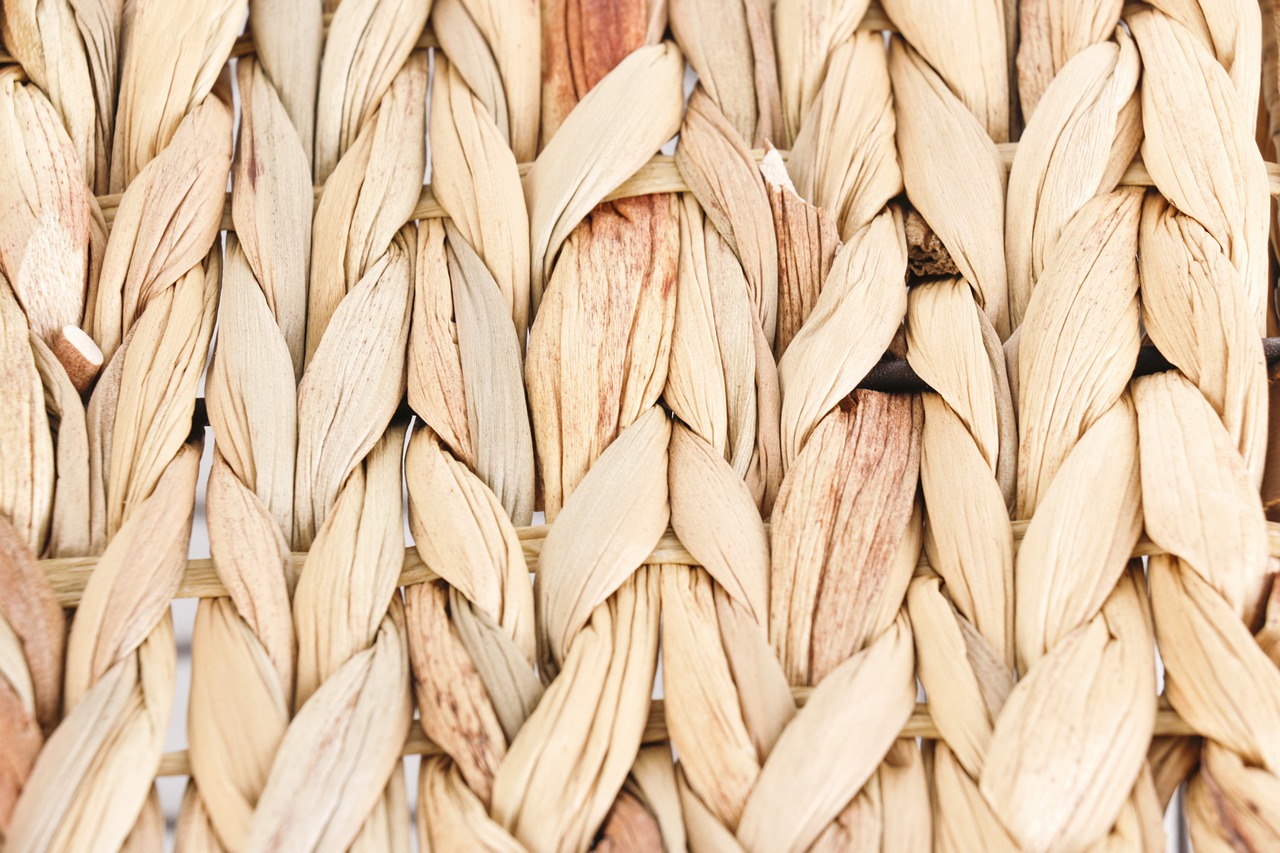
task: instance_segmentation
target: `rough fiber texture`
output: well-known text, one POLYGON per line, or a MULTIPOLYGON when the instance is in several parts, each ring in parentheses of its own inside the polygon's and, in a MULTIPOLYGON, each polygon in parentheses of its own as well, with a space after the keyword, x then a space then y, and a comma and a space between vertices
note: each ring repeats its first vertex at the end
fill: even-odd
POLYGON ((1277 330, 1268 237, 1280 97, 1275 4, 1240 0, 474 0, 7 0, 0 15, 0 841, 4 851, 161 849, 168 829, 180 850, 555 851, 1158 851, 1165 843, 1161 817, 1179 786, 1197 850, 1267 850, 1280 846, 1280 597, 1273 578, 1280 471, 1261 336, 1277 330), (197 594, 185 752, 162 754, 179 673, 169 602, 197 594), (155 776, 189 775, 176 825, 165 827, 155 776), (202 492, 212 558, 188 562, 189 535, 202 492), (1149 345, 1169 367, 1135 380, 1149 345), (412 805, 403 754, 421 753, 412 805))

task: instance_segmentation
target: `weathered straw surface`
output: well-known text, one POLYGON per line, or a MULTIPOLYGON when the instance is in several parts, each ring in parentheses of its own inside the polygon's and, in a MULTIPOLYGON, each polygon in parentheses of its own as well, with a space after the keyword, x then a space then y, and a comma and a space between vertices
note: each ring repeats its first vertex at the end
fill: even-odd
POLYGON ((1280 799, 1277 795, 1277 758, 1271 743, 1280 696, 1272 568, 1258 536, 1266 529, 1258 496, 1267 444, 1266 370, 1257 345, 1268 302, 1267 203, 1262 186, 1262 161, 1253 142, 1260 70, 1257 8, 1242 3, 1238 8, 1205 9, 1203 19, 1191 18, 1177 9, 1136 14, 1130 23, 1142 58, 1143 155, 1158 188, 1143 204, 1139 235, 1144 327, 1179 370, 1135 381, 1142 470, 1145 529, 1171 553, 1150 561, 1149 574, 1157 638, 1166 667, 1169 699, 1205 739, 1186 795, 1192 840, 1202 849, 1242 846, 1262 850, 1280 843, 1280 799), (1168 110, 1175 101, 1186 106, 1180 122, 1168 110))
POLYGON ((232 208, 237 230, 226 238, 218 343, 206 385, 207 410, 216 437, 206 503, 211 552, 228 597, 201 601, 193 632, 192 673, 188 726, 193 778, 180 816, 179 840, 184 849, 242 849, 258 802, 293 704, 296 645, 290 598, 296 579, 290 558, 297 432, 296 381, 302 372, 312 208, 310 171, 312 110, 292 116, 287 105, 313 102, 317 79, 321 20, 318 6, 285 15, 287 3, 254 2, 251 13, 259 57, 241 60, 236 72, 242 113, 233 172, 232 208))
POLYGON ((1280 848, 1280 609, 1272 578, 1280 537, 1259 496, 1280 494, 1262 346, 1270 322, 1268 156, 1280 126, 1275 9, 1246 0, 1019 0, 343 0, 6 0, 0 20, 0 816, 3 850, 159 850, 165 839, 154 776, 190 775, 174 834, 180 850, 401 850, 588 850, 1161 850, 1163 812, 1181 784, 1197 850, 1280 848), (186 754, 161 755, 177 676, 170 599, 197 595, 186 754), (191 426, 216 320, 218 332, 203 389, 212 442, 206 504, 212 560, 186 561, 203 441, 191 426), (858 386, 883 359, 905 360, 929 390, 888 394, 858 386), (1141 343, 1154 344, 1175 369, 1133 380, 1141 343), (415 803, 408 801, 402 754, 422 753, 415 803))

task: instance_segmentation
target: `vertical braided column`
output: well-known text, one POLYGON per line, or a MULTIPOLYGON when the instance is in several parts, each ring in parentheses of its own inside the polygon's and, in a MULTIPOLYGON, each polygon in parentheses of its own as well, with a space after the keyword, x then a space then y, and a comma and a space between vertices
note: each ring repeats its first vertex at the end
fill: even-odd
POLYGON ((431 127, 433 188, 451 220, 423 222, 419 228, 409 366, 409 400, 424 424, 415 429, 406 458, 410 524, 420 557, 440 579, 405 590, 411 659, 423 730, 446 754, 423 759, 418 790, 418 839, 423 850, 520 848, 507 831, 489 816, 494 776, 509 745, 542 694, 536 674, 533 594, 515 526, 530 524, 534 503, 534 455, 521 366, 529 296, 528 218, 514 149, 523 148, 531 160, 537 136, 539 16, 536 2, 514 4, 497 17, 487 3, 440 0, 433 9, 433 25, 443 51, 436 54, 431 127), (481 88, 492 100, 486 104, 469 84, 497 79, 499 86, 481 88))
MULTIPOLYGON (((598 205, 604 196, 644 163, 679 126, 683 61, 673 44, 655 44, 664 27, 663 4, 567 1, 543 4, 542 152, 524 182, 530 213, 532 303, 536 310, 525 369, 546 518, 553 523, 541 554, 536 588, 539 660, 548 687, 514 739, 493 778, 490 814, 528 850, 585 850, 602 827, 607 839, 655 838, 655 819, 635 794, 620 792, 635 761, 647 718, 657 656, 660 571, 642 564, 668 525, 666 461, 670 427, 657 401, 665 382, 675 299, 678 223, 673 197, 659 194, 598 205)), ((634 788, 644 794, 648 773, 634 788)))
POLYGON ((416 227, 402 225, 410 218, 425 167, 425 107, 427 56, 412 51, 429 12, 428 3, 387 1, 342 3, 329 26, 320 73, 314 169, 324 188, 313 223, 304 371, 298 390, 298 438, 293 510, 293 544, 308 551, 292 602, 298 646, 292 720, 281 738, 245 838, 245 849, 315 849, 408 850, 409 844, 401 751, 413 715, 403 608, 396 586, 403 559, 401 475, 404 427, 389 424, 405 388, 405 357, 411 313, 416 227))
POLYGON ((199 455, 198 443, 187 442, 191 416, 214 320, 220 273, 219 253, 209 249, 216 237, 230 161, 231 117, 229 90, 217 81, 244 13, 243 4, 218 4, 176 16, 166 3, 138 3, 127 22, 111 183, 124 190, 104 259, 89 330, 110 361, 93 394, 89 417, 94 514, 107 547, 86 589, 68 641, 65 688, 67 715, 42 753, 14 814, 8 849, 117 849, 131 832, 134 846, 158 848, 164 825, 151 792, 172 700, 175 658, 168 602, 176 591, 185 566, 199 455))
POLYGON ((1169 556, 1152 557, 1149 566, 1152 603, 1169 700, 1204 739, 1199 768, 1188 785, 1186 807, 1196 849, 1266 849, 1280 843, 1280 803, 1275 778, 1279 759, 1273 746, 1280 687, 1272 625, 1275 619, 1264 519, 1258 492, 1266 446, 1266 369, 1257 337, 1263 334, 1267 278, 1268 195, 1265 172, 1253 139, 1260 68, 1257 55, 1258 7, 1250 3, 1221 3, 1142 12, 1127 19, 1142 57, 1143 158, 1157 188, 1143 204, 1139 245, 1144 326, 1152 341, 1177 369, 1134 382, 1140 440, 1144 515, 1148 534, 1169 556))
POLYGON ((207 515, 215 567, 229 597, 201 600, 193 632, 191 696, 188 729, 193 778, 180 816, 179 843, 183 849, 242 850, 258 798, 291 714, 296 651, 290 597, 295 578, 289 544, 293 533, 293 496, 297 432, 296 377, 302 373, 312 210, 310 112, 300 127, 285 107, 316 88, 322 14, 318 3, 302 4, 285 22, 271 3, 258 3, 251 10, 260 59, 244 58, 237 65, 242 114, 231 199, 235 233, 227 235, 218 343, 206 389, 207 406, 216 441, 207 492, 207 515), (314 56, 310 81, 293 63, 314 56), (290 62, 280 87, 274 62, 290 62))
POLYGON ((896 132, 883 38, 879 33, 809 30, 829 55, 808 57, 826 74, 811 101, 789 106, 788 69, 805 65, 785 34, 794 27, 837 26, 816 16, 821 4, 774 10, 785 116, 799 116, 790 165, 796 188, 767 172, 779 236, 779 375, 782 394, 781 445, 787 472, 773 515, 769 630, 772 644, 793 687, 814 687, 808 703, 782 733, 754 788, 738 833, 752 850, 883 846, 889 849, 921 849, 929 843, 929 816, 923 764, 916 744, 895 739, 916 696, 911 630, 901 606, 920 548, 920 517, 914 505, 918 479, 920 410, 912 398, 853 390, 895 338, 906 310, 906 246, 901 211, 889 202, 902 188, 894 144, 896 132), (765 803, 796 794, 821 804, 819 809, 783 821, 770 821, 765 803), (780 787, 790 774, 792 788, 780 787))
MULTIPOLYGON (((791 163, 803 192, 824 206, 816 208, 800 199, 775 154, 762 167, 776 230, 778 283, 763 311, 752 279, 760 252, 750 237, 767 229, 755 213, 753 184, 743 178, 708 195, 706 224, 690 200, 682 209, 681 273, 668 400, 676 414, 670 476, 674 527, 707 571, 669 566, 664 573, 664 656, 669 726, 679 755, 687 830, 693 849, 846 849, 853 844, 916 849, 928 844, 927 796, 918 749, 894 741, 914 698, 910 632, 897 614, 918 553, 918 518, 912 509, 917 473, 917 417, 910 399, 862 393, 842 401, 888 346, 905 308, 905 254, 900 219, 885 205, 900 190, 883 41, 871 33, 851 37, 858 20, 824 20, 804 43, 831 44, 830 59, 812 59, 828 75, 801 113, 791 163), (766 326, 782 357, 781 458, 793 460, 774 511, 772 564, 759 515, 759 490, 742 483, 752 426, 768 412, 760 360, 735 354, 766 326), (797 711, 787 684, 815 688, 806 707, 797 711), (775 808, 783 797, 809 806, 792 812, 775 808), (850 241, 836 252, 840 232, 850 241)), ((695 93, 681 146, 690 165, 699 166, 715 141, 724 149, 734 140, 707 93, 695 93)), ((785 105, 788 73, 801 58, 785 35, 813 24, 817 9, 789 5, 776 10, 785 105)), ((708 92, 741 91, 744 83, 722 75, 708 80, 708 92)), ((767 117, 768 87, 757 80, 758 115, 767 117)), ((740 39, 757 56, 767 52, 757 38, 740 39)))
POLYGON ((667 726, 676 752, 685 830, 692 850, 733 845, 745 804, 775 738, 796 710, 785 677, 768 641, 769 550, 762 517, 774 504, 782 475, 778 430, 780 400, 772 345, 778 321, 778 247, 767 186, 749 148, 776 137, 781 128, 772 34, 767 5, 750 2, 720 4, 688 0, 672 4, 672 27, 700 77, 685 117, 675 160, 693 191, 680 204, 680 261, 670 369, 664 396, 675 415, 668 473, 673 529, 702 565, 663 567, 663 682, 667 726))
POLYGON ((85 555, 92 549, 88 440, 80 392, 90 386, 102 362, 101 351, 83 331, 87 304, 94 297, 106 234, 92 189, 97 183, 106 191, 106 151, 114 110, 118 16, 109 3, 77 24, 70 3, 49 4, 41 16, 35 3, 9 3, 0 14, 5 44, 22 66, 0 72, 0 209, 5 210, 0 226, 0 339, 5 416, 0 432, 0 661, 0 753, 0 844, 5 842, 12 813, 42 744, 61 717, 66 620, 35 557, 85 555), (96 40, 101 51, 87 49, 96 40), (93 77, 106 84, 93 88, 93 77))
POLYGON ((1020 437, 1016 514, 1031 519, 1014 569, 1017 619, 1013 635, 985 628, 976 607, 992 601, 990 579, 1008 578, 1010 563, 973 560, 976 543, 953 529, 946 538, 963 546, 931 557, 947 587, 923 578, 912 593, 922 624, 938 625, 921 657, 922 677, 943 738, 934 757, 940 842, 949 848, 1078 849, 1105 840, 1150 849, 1161 845, 1160 810, 1144 764, 1154 710, 1154 665, 1148 615, 1139 580, 1125 568, 1139 531, 1133 408, 1123 393, 1136 359, 1138 342, 1135 250, 1137 195, 1133 190, 1112 191, 1137 147, 1133 118, 1137 55, 1123 40, 1083 51, 1044 93, 1023 137, 1010 181, 1007 239, 1010 312, 1019 340, 1009 346, 1018 392, 1020 437), (1062 747, 1045 753, 1045 731, 1062 747), (1020 682, 1012 680, 1015 647, 1020 682), (1064 349, 1062 340, 1086 342, 1064 349))

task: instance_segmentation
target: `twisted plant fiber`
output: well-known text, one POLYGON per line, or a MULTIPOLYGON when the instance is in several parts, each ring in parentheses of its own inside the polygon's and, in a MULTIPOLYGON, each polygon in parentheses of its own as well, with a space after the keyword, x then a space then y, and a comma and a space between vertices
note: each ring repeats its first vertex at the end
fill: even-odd
POLYGON ((200 601, 192 637, 192 681, 188 723, 192 776, 179 818, 178 843, 183 850, 242 850, 274 755, 289 720, 293 700, 296 645, 290 599, 296 579, 289 548, 293 535, 294 471, 297 439, 296 382, 302 372, 312 208, 311 169, 313 110, 291 116, 290 105, 313 103, 319 68, 321 13, 317 4, 289 11, 290 4, 258 0, 250 8, 258 57, 241 59, 236 72, 242 110, 233 181, 232 207, 235 233, 227 236, 220 329, 206 390, 209 417, 217 439, 207 489, 206 512, 214 563, 230 597, 200 601))
MULTIPOLYGON (((694 93, 677 157, 708 217, 705 224, 692 202, 682 207, 681 271, 668 399, 675 413, 670 476, 674 527, 703 568, 667 568, 664 578, 664 680, 690 844, 695 849, 844 849, 864 845, 917 850, 929 845, 928 795, 920 752, 912 742, 894 742, 915 693, 910 628, 899 610, 919 549, 919 515, 913 509, 918 467, 919 410, 910 397, 860 392, 846 397, 889 345, 905 313, 906 244, 900 209, 888 203, 902 188, 894 143, 893 108, 882 36, 857 30, 861 13, 826 19, 816 3, 785 3, 773 11, 782 103, 768 77, 748 77, 753 61, 775 52, 769 38, 758 36, 758 4, 733 4, 743 32, 719 37, 740 52, 701 72, 704 88, 694 93), (788 175, 779 158, 741 174, 708 152, 742 150, 757 131, 727 94, 754 90, 760 126, 780 107, 795 137, 788 175), (758 274, 762 258, 779 269, 777 287, 758 274), (790 688, 814 687, 806 705, 798 710, 790 688), (785 795, 807 807, 780 813, 773 805, 785 795), (772 509, 771 548, 760 519, 772 509), (805 53, 813 43, 830 46, 830 55, 805 53), (780 355, 776 396, 771 348, 780 355)), ((711 16, 710 4, 683 4, 673 21, 693 56, 707 56, 715 37, 690 25, 711 16)))
POLYGON ((1142 11, 1128 19, 1143 62, 1142 153, 1157 188, 1144 199, 1138 236, 1144 328, 1178 370, 1134 381, 1143 481, 1143 508, 1147 533, 1170 552, 1149 562, 1151 597, 1169 699, 1205 739, 1185 792, 1192 841, 1201 849, 1265 849, 1280 840, 1275 760, 1267 742, 1278 687, 1273 626, 1273 580, 1266 552, 1257 541, 1265 522, 1258 494, 1266 452, 1266 371, 1257 338, 1263 333, 1267 291, 1267 200, 1262 190, 1261 158, 1253 140, 1261 62, 1258 7, 1247 3, 1195 7, 1198 17, 1177 11, 1142 11), (1191 122, 1176 126, 1164 112, 1174 99, 1186 99, 1191 122), (1222 142, 1209 144, 1204 133, 1218 134, 1222 142), (1192 504, 1190 495, 1207 495, 1210 500, 1192 504), (1201 21, 1217 33, 1206 39, 1201 21))
MULTIPOLYGON (((65 684, 65 717, 42 752, 13 813, 7 840, 8 849, 84 849, 90 845, 160 847, 164 827, 153 789, 172 697, 176 656, 168 607, 185 566, 200 446, 186 441, 213 323, 220 275, 219 251, 213 250, 230 160, 231 118, 229 90, 218 82, 234 37, 234 6, 175 21, 165 4, 141 3, 126 20, 109 187, 125 192, 95 287, 91 262, 89 287, 75 296, 86 308, 85 328, 108 359, 88 411, 89 498, 78 509, 89 522, 94 548, 106 546, 68 637, 65 684), (142 55, 136 46, 169 31, 165 48, 142 55), (183 223, 172 223, 181 202, 183 223)), ((80 20, 84 42, 101 44, 115 35, 112 15, 80 20)), ((112 74, 113 47, 89 49, 96 74, 112 74)), ((98 151, 93 169, 62 177, 83 187, 86 175, 98 186, 106 154, 98 151)), ((74 87, 59 88, 59 103, 72 116, 74 87)), ((44 34, 58 29, 57 13, 34 28, 44 34)))
POLYGON ((1263 503, 1266 426, 1267 173, 1253 141, 1264 63, 1261 15, 1251 1, 1122 3, 781 0, 354 0, 298 5, 273 0, 11 0, 0 18, 7 65, 0 72, 0 842, 6 850, 159 848, 165 835, 152 778, 187 764, 161 752, 176 676, 169 603, 182 583, 202 444, 188 434, 201 382, 213 431, 207 505, 217 596, 201 603, 194 629, 188 785, 175 835, 182 849, 410 849, 410 813, 422 850, 1160 849, 1162 812, 1181 783, 1197 849, 1269 849, 1280 844, 1275 762, 1277 623, 1263 503), (39 559, 98 555, 75 614, 63 614, 39 559), (931 390, 918 395, 857 388, 885 356, 905 361, 931 390), (1178 725, 1156 740, 1158 650, 1178 725), (1141 344, 1156 346, 1174 370, 1132 380, 1141 344), (401 753, 427 750, 409 803, 401 753), (674 158, 650 160, 678 132, 674 158), (415 552, 405 566, 405 509, 415 552))

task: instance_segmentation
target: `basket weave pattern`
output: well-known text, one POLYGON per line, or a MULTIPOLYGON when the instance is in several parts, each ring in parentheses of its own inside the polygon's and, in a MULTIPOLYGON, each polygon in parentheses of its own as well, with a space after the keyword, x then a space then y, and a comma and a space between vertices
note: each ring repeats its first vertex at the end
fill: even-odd
POLYGON ((1196 850, 1280 850, 1280 593, 1273 582, 1280 532, 1267 518, 1279 494, 1265 336, 1275 331, 1271 201, 1280 191, 1276 9, 1246 0, 512 0, 3 0, 0 70, 0 850, 247 850, 1069 851, 1166 849, 1165 814, 1177 794, 1196 850), (171 601, 196 597, 189 688, 180 684, 171 601), (164 752, 175 692, 190 689, 184 752, 164 752), (176 823, 165 823, 155 779, 189 777, 176 823), (208 524, 210 557, 187 558, 199 499, 208 524))

